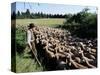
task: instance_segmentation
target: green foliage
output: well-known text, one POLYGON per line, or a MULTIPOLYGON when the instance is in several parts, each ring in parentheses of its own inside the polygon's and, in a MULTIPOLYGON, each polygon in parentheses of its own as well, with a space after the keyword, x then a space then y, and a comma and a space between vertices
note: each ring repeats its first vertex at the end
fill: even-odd
POLYGON ((90 9, 86 8, 84 9, 80 12, 71 16, 70 18, 67 18, 65 24, 64 22, 64 26, 63 29, 64 27, 68 29, 73 33, 71 34, 75 34, 80 37, 85 38, 93 38, 97 37, 97 14, 95 13, 91 13, 87 11, 90 9))
POLYGON ((32 54, 27 53, 30 51, 26 48, 23 55, 18 55, 20 54, 16 53, 16 71, 17 73, 28 72, 36 72, 43 71, 43 67, 41 65, 41 68, 35 60, 33 56, 32 55, 32 54))
POLYGON ((41 12, 37 12, 33 13, 35 12, 30 13, 30 10, 28 9, 24 12, 20 12, 19 10, 16 14, 15 11, 11 14, 12 19, 31 19, 44 18, 64 18, 72 16, 70 15, 72 14, 63 14, 65 15, 61 14, 48 14, 41 12))
POLYGON ((26 37, 26 33, 23 27, 17 27, 16 30, 16 51, 20 54, 22 54, 23 53, 26 46, 26 39, 25 41, 26 37))

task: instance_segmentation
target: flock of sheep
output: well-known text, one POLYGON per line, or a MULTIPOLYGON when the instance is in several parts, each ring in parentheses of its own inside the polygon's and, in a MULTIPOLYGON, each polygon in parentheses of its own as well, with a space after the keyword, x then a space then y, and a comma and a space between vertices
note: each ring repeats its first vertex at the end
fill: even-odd
MULTIPOLYGON (((96 68, 97 66, 97 39, 90 39, 92 40, 85 39, 81 39, 77 37, 73 36, 72 36, 70 32, 66 30, 57 29, 57 28, 41 27, 35 27, 34 29, 34 33, 35 37, 36 47, 38 44, 40 48, 41 46, 41 51, 42 49, 45 53, 45 56, 49 59, 55 59, 55 63, 56 62, 60 64, 56 67, 58 68, 60 66, 62 67, 63 65, 63 69, 76 69, 91 68, 96 68)), ((51 63, 53 63, 52 61, 51 63)))

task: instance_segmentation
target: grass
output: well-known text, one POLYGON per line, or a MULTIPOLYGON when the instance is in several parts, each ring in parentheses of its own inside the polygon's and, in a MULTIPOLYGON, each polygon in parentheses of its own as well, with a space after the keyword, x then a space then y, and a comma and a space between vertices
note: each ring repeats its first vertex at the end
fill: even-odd
POLYGON ((52 18, 45 18, 41 19, 17 19, 16 22, 17 25, 28 25, 30 23, 34 23, 36 25, 40 26, 44 26, 55 27, 57 25, 62 25, 65 20, 64 18, 54 18, 56 19, 52 18))
POLYGON ((17 73, 26 72, 36 72, 43 71, 43 67, 40 67, 37 63, 32 55, 27 52, 29 52, 28 48, 27 50, 25 50, 24 54, 20 55, 16 52, 16 71, 17 73))

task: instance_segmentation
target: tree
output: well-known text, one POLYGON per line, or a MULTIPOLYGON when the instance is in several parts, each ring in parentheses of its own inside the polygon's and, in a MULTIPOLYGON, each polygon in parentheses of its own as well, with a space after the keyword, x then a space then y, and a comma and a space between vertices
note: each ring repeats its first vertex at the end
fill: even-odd
POLYGON ((79 37, 92 38, 97 37, 97 14, 96 13, 92 13, 88 12, 89 9, 88 8, 84 8, 82 11, 76 14, 74 14, 69 18, 67 18, 65 24, 64 22, 64 27, 67 28, 69 28, 71 32, 72 30, 74 35, 75 34, 79 36, 79 37))
POLYGON ((29 9, 27 9, 25 14, 25 18, 30 18, 30 13, 29 9))
POLYGON ((21 18, 21 15, 19 10, 16 15, 16 18, 21 18))
POLYGON ((21 15, 19 10, 17 13, 18 17, 19 16, 21 15))

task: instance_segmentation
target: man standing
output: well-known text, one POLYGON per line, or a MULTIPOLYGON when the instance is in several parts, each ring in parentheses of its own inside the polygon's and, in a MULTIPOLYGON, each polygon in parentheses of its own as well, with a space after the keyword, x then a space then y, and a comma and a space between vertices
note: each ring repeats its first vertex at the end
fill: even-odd
POLYGON ((35 47, 35 41, 34 30, 35 26, 34 23, 30 23, 28 27, 27 34, 27 39, 28 47, 31 49, 34 56, 39 65, 41 66, 41 64, 38 59, 37 56, 37 51, 35 47))
POLYGON ((32 53, 33 51, 36 56, 37 56, 37 52, 35 46, 35 38, 33 32, 35 25, 32 23, 30 23, 28 27, 27 34, 27 40, 28 46, 32 51, 32 53))

